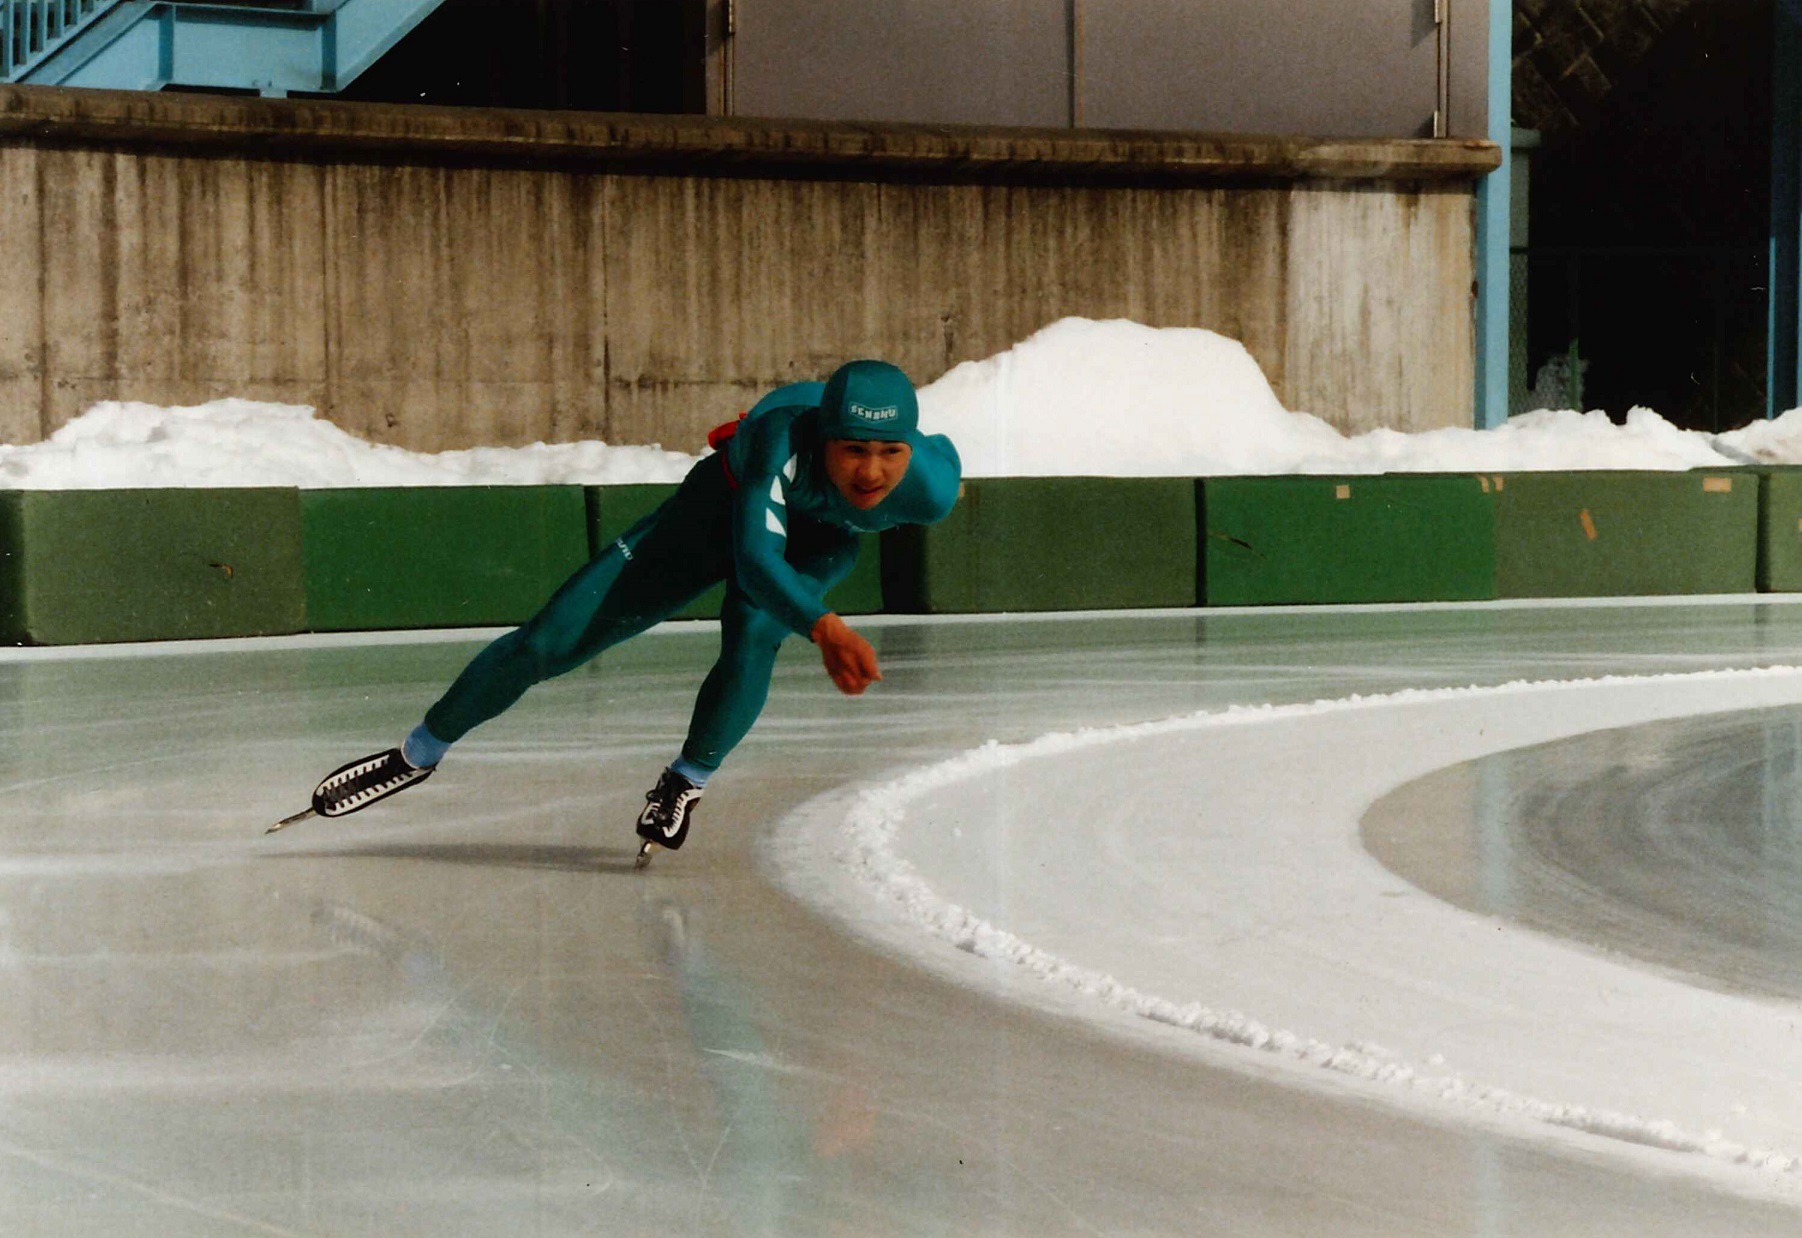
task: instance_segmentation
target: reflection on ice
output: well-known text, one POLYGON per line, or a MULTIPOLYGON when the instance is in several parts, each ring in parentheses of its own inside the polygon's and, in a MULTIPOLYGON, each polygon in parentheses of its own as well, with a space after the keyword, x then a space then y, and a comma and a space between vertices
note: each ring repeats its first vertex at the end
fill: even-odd
MULTIPOLYGON (((200 643, 144 649, 0 652, 0 1234, 256 1233, 358 1235, 1173 1233, 1619 1232, 1741 1235, 1792 1232, 1795 1214, 1546 1141, 1366 1104, 1285 1076, 1172 1058, 1166 1028, 1098 1037, 1067 1006, 1049 1020, 995 964, 946 947, 977 986, 954 985, 852 938, 768 881, 763 844, 773 824, 833 788, 880 782, 985 743, 1227 707, 1518 679, 1802 662, 1802 607, 1735 603, 1144 615, 872 624, 889 677, 859 702, 832 695, 805 648, 783 656, 763 724, 719 779, 691 844, 643 874, 627 872, 644 785, 677 739, 718 637, 704 627, 674 627, 549 684, 463 746, 430 785, 357 816, 263 836, 343 754, 373 749, 412 722, 486 635, 200 643)), ((1128 815, 1178 830, 1159 844, 1095 818, 1053 826, 1011 799, 1003 840, 964 830, 965 847, 993 844, 1006 880, 956 896, 1027 939, 1052 945, 1070 910, 1128 891, 1282 890, 1317 857, 1305 845, 1262 861, 1205 827, 1233 805, 1158 775, 1120 801, 1128 815), (1056 899, 1030 897, 1041 863, 1056 899)), ((1206 915, 1139 927, 1138 961, 1239 950, 1259 936, 1343 960, 1343 940, 1308 906, 1279 921, 1235 920, 1226 901, 1206 915)), ((1271 758, 1265 791, 1296 796, 1347 765, 1328 735, 1271 758)), ((1109 771, 1059 762, 1064 799, 1109 771)), ((1400 938, 1425 895, 1390 900, 1400 938)), ((1247 999, 1324 1042, 1334 1031, 1247 999)), ((1259 750, 1222 746, 1207 759, 1253 765, 1259 750)), ((1410 977, 1362 974, 1354 998, 1410 977)), ((1403 1060, 1417 1044, 1369 1036, 1403 1060)), ((945 827, 927 859, 952 855, 945 827)))

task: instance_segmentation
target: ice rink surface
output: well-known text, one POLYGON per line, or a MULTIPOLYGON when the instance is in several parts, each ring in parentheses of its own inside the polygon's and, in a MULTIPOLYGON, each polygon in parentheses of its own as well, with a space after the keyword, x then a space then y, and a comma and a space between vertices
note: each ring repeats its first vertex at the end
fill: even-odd
POLYGON ((399 739, 479 644, 469 636, 290 640, 57 653, 0 651, 0 1235, 1109 1234, 1756 1235, 1798 1232, 1802 965, 1802 675, 1699 676, 1700 671, 1802 665, 1802 605, 1721 601, 1185 613, 873 623, 887 679, 862 701, 839 698, 798 641, 784 653, 766 716, 703 801, 688 848, 633 873, 630 822, 680 734, 718 636, 704 624, 659 631, 540 689, 459 746, 431 782, 357 816, 263 836, 330 768, 399 739), (1041 747, 928 786, 905 779, 984 745, 1197 714, 1219 716, 1041 747), (1596 683, 1445 694, 1524 681, 1596 683))

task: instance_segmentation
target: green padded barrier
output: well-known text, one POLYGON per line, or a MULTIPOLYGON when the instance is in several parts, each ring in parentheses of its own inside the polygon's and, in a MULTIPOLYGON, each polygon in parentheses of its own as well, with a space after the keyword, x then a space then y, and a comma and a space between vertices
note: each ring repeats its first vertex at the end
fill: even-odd
MULTIPOLYGON (((673 483, 647 483, 591 487, 587 491, 591 556, 599 554, 604 547, 626 532, 640 519, 654 510, 676 492, 678 485, 673 483)), ((724 585, 712 587, 673 617, 680 619, 713 619, 719 616, 724 598, 724 585)))
POLYGON ((0 638, 10 643, 69 644, 287 634, 302 631, 304 612, 298 491, 285 488, 173 489, 0 492, 0 638))
POLYGON ((1802 592, 1802 468, 1773 466, 1757 469, 1760 479, 1759 539, 1757 588, 1766 592, 1802 592))
MULTIPOLYGON (((648 483, 591 487, 587 494, 592 553, 597 553, 668 499, 678 489, 675 483, 648 483)), ((882 609, 881 574, 881 549, 877 535, 863 536, 857 563, 850 575, 826 595, 826 604, 837 613, 844 615, 876 613, 882 609)), ((724 585, 712 587, 674 617, 682 619, 717 619, 724 599, 724 585)))
POLYGON ((1497 477, 1497 592, 1503 597, 1654 595, 1749 592, 1756 588, 1760 488, 1757 475, 1716 469, 1687 472, 1637 472, 1511 473, 1497 477))
POLYGON ((1203 590, 1208 606, 1485 600, 1496 596, 1495 505, 1486 480, 1472 475, 1395 474, 1375 476, 1283 476, 1210 478, 1200 482, 1204 537, 1203 590))
POLYGON ((919 613, 952 613, 1193 606, 1197 602, 1195 484, 1187 478, 978 478, 966 482, 962 497, 945 521, 930 527, 907 527, 884 533, 884 599, 888 610, 919 613))
POLYGON ((570 573, 587 561, 588 542, 581 486, 472 486, 468 487, 388 487, 305 491, 300 495, 309 628, 318 631, 513 625, 531 616, 570 573))

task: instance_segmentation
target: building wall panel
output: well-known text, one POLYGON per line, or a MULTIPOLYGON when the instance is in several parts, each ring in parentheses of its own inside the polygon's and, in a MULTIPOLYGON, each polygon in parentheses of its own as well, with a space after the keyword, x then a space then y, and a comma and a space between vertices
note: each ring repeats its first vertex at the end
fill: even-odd
POLYGON ((3 429, 10 441, 35 441, 102 399, 185 405, 226 396, 309 404, 354 433, 419 451, 593 438, 697 450, 705 431, 782 382, 820 377, 849 356, 888 356, 925 384, 960 362, 993 355, 1066 315, 1212 329, 1244 341, 1284 401, 1351 430, 1469 424, 1471 403, 1471 178, 1494 159, 1480 144, 1118 138, 1027 130, 970 131, 552 115, 162 97, 0 88, 0 200, 20 205, 2 225, 17 263, 4 283, 0 381, 15 397, 3 429))
POLYGON ((0 254, 6 255, 6 275, 0 279, 0 442, 32 442, 44 435, 42 384, 47 371, 44 308, 45 247, 48 241, 39 189, 40 151, 28 146, 0 146, 0 254))
POLYGON ((734 2, 736 33, 731 42, 732 113, 739 115, 873 121, 1048 126, 1069 124, 1067 0, 738 0, 734 2))
MULTIPOLYGON (((1096 128, 1385 137, 1431 136, 1441 54, 1434 0, 1207 0, 838 0, 735 0, 736 32, 722 53, 729 90, 714 105, 745 117, 813 117, 843 120, 1004 125, 1082 125, 1096 128)), ((1449 16, 1449 135, 1486 135, 1488 0, 1446 0, 1449 16)))
POLYGON ((296 403, 321 403, 325 340, 321 298, 323 260, 318 227, 320 194, 316 168, 250 159, 178 158, 129 152, 57 149, 37 152, 44 198, 40 227, 45 276, 37 293, 45 333, 43 418, 46 433, 102 399, 138 399, 190 405, 228 396, 296 403))
POLYGON ((1415 432, 1448 424, 1444 409, 1455 404, 1469 409, 1474 378, 1474 312, 1468 275, 1461 283, 1446 277, 1461 266, 1468 272, 1473 234, 1470 197, 1429 192, 1374 193, 1349 187, 1296 191, 1291 201, 1289 262, 1285 274, 1286 322, 1283 375, 1277 391, 1288 407, 1322 416, 1348 433, 1382 427, 1415 432))

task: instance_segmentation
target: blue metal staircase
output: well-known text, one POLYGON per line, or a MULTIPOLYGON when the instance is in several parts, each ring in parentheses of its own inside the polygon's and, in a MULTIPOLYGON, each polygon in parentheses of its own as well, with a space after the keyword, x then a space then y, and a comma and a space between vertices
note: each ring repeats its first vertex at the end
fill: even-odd
POLYGON ((444 0, 0 0, 0 79, 7 82, 154 91, 168 86, 256 91, 261 94, 332 93, 343 89, 438 7, 444 0))
POLYGON ((29 74, 43 59, 78 36, 118 1, 114 0, 0 0, 0 76, 9 81, 27 80, 29 74))

